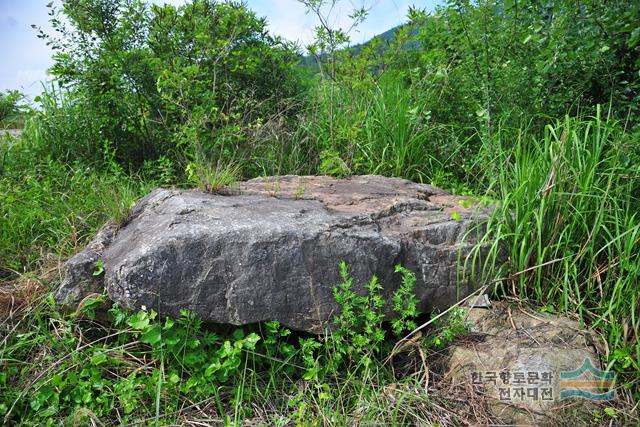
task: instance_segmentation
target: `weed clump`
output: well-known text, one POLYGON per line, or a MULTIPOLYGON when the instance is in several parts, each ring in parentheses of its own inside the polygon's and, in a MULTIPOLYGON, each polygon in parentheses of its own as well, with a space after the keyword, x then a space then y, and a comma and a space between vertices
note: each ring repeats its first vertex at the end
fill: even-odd
MULTIPOLYGON (((108 309, 108 320, 96 313, 104 308, 104 296, 87 299, 75 313, 64 315, 58 313, 50 295, 28 310, 14 327, 18 331, 7 335, 0 353, 3 369, 0 384, 3 398, 0 407, 6 422, 30 421, 47 425, 89 417, 104 424, 141 423, 152 421, 163 425, 190 419, 196 412, 212 421, 231 424, 259 415, 254 405, 270 405, 280 417, 301 421, 311 418, 352 419, 361 408, 363 392, 373 398, 383 387, 403 380, 385 360, 393 348, 387 333, 401 334, 413 326, 417 313, 413 293, 414 273, 400 266, 395 269, 402 277, 402 284, 392 298, 396 322, 389 327, 384 323, 386 302, 381 295, 382 288, 375 277, 364 287, 365 294, 357 294, 344 262, 340 264, 342 282, 333 289, 340 311, 333 319, 331 329, 323 336, 306 336, 293 333, 274 321, 248 328, 206 327, 189 311, 182 311, 178 319, 160 318, 154 310, 127 311, 116 305, 108 309)), ((360 414, 365 420, 374 414, 360 414)))

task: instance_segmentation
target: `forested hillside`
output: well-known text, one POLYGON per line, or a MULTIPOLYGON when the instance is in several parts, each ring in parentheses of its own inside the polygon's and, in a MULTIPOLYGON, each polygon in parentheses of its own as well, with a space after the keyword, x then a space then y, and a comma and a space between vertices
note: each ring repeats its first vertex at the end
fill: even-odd
MULTIPOLYGON (((521 302, 546 313, 562 313, 579 321, 607 342, 600 361, 619 377, 618 403, 599 407, 592 412, 591 424, 630 425, 639 422, 633 408, 640 395, 640 5, 636 1, 448 0, 432 12, 412 7, 405 24, 356 47, 349 38, 367 16, 367 8, 352 11, 350 27, 338 28, 329 1, 300 0, 317 20, 314 44, 305 48, 268 33, 267 22, 241 1, 189 0, 179 7, 136 0, 65 0, 49 6, 53 33, 36 32, 53 50, 52 82, 26 114, 20 95, 11 91, 1 97, 0 124, 11 114, 24 129, 20 137, 0 136, 0 414, 9 425, 237 425, 256 418, 265 425, 355 425, 371 421, 407 425, 478 425, 470 410, 449 409, 448 396, 419 397, 431 380, 426 360, 468 332, 456 314, 424 334, 423 362, 388 363, 395 343, 416 325, 418 313, 410 306, 401 308, 398 332, 383 323, 376 300, 349 293, 347 266, 336 295, 346 307, 335 334, 322 338, 292 332, 272 322, 245 328, 207 327, 187 311, 180 320, 162 319, 153 312, 131 312, 114 305, 105 315, 103 295, 87 301, 71 313, 60 313, 50 294, 60 282, 62 263, 86 244, 107 220, 124 223, 134 202, 155 187, 197 188, 214 193, 245 179, 286 174, 348 176, 370 174, 398 177, 435 186, 493 208, 486 234, 460 268, 480 268, 482 283, 493 283, 491 298, 521 302), (392 388, 407 391, 393 406, 379 397, 392 388), (214 420, 197 424, 205 412, 214 420)), ((401 270, 409 285, 413 272, 401 270)))

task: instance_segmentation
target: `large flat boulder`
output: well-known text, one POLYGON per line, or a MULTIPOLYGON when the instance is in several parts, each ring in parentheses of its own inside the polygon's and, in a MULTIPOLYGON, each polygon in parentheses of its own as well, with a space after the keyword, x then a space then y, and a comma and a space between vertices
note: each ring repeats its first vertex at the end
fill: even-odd
POLYGON ((486 220, 487 212, 478 207, 462 207, 461 200, 434 187, 405 180, 375 176, 359 176, 343 179, 320 176, 286 176, 274 178, 261 178, 241 183, 226 195, 190 190, 156 189, 136 204, 125 224, 105 226, 87 247, 68 261, 63 282, 55 294, 59 304, 74 307, 88 294, 106 291, 112 300, 127 308, 138 309, 144 306, 165 315, 177 316, 182 308, 193 311, 205 322, 244 324, 274 319, 293 329, 321 333, 338 309, 331 290, 340 282, 338 263, 343 260, 347 262, 356 290, 361 291, 373 275, 377 275, 388 298, 399 285, 401 276, 393 271, 396 264, 401 264, 417 274, 416 293, 423 311, 448 307, 475 288, 469 279, 462 280, 458 270, 459 260, 469 253, 475 233, 467 233, 486 220), (97 275, 96 262, 102 262, 104 273, 97 275))

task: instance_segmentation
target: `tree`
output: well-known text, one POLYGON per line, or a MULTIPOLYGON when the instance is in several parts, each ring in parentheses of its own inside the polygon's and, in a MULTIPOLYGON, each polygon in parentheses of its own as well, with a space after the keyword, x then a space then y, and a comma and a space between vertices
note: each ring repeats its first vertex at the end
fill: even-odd
POLYGON ((330 140, 330 152, 334 152, 336 147, 334 123, 335 117, 335 86, 337 79, 336 73, 337 69, 338 54, 349 46, 350 40, 349 34, 366 19, 369 8, 364 3, 360 8, 355 8, 349 16, 349 24, 346 29, 332 24, 336 17, 336 8, 339 4, 340 0, 297 0, 306 7, 306 11, 316 16, 318 23, 314 29, 315 35, 315 40, 308 48, 309 52, 315 57, 319 66, 323 84, 328 87, 329 97, 328 105, 330 140))
POLYGON ((19 114, 23 111, 24 107, 21 103, 24 99, 24 95, 20 91, 14 90, 7 90, 3 93, 0 93, 0 123, 15 116, 19 114))
POLYGON ((120 163, 137 167, 145 161, 173 153, 194 157, 203 153, 210 157, 215 149, 221 153, 234 152, 242 148, 244 127, 275 111, 287 100, 297 95, 301 87, 294 69, 297 59, 295 47, 267 33, 265 20, 257 17, 240 2, 219 2, 212 0, 192 0, 180 7, 149 5, 140 0, 64 0, 61 10, 50 5, 51 22, 57 35, 40 34, 54 50, 54 65, 50 72, 63 87, 72 104, 81 107, 75 111, 92 119, 94 129, 83 144, 90 147, 89 156, 100 158, 105 149, 112 152, 120 163))

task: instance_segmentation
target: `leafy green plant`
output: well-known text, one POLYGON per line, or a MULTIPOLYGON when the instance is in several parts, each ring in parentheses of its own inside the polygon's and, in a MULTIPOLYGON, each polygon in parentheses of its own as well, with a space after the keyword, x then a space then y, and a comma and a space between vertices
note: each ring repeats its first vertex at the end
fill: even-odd
MULTIPOLYGON (((57 317, 55 332, 47 330, 46 324, 36 323, 36 333, 13 337, 1 354, 4 361, 8 355, 19 357, 34 346, 52 339, 52 332, 59 335, 55 342, 50 342, 51 350, 60 357, 33 379, 29 378, 29 370, 18 370, 22 363, 17 359, 9 362, 7 373, 15 378, 26 377, 25 389, 19 392, 6 382, 2 383, 5 421, 23 418, 49 425, 82 412, 104 420, 116 406, 122 409, 121 416, 132 421, 144 414, 139 411, 145 407, 152 413, 162 405, 164 411, 170 411, 176 398, 182 395, 197 399, 217 393, 219 385, 228 383, 243 372, 246 352, 255 349, 259 336, 255 333, 246 333, 239 329, 224 337, 204 330, 201 322, 184 310, 180 318, 161 321, 153 310, 129 313, 114 305, 110 310, 114 320, 114 329, 93 328, 97 337, 88 343, 81 344, 71 321, 57 317), (131 369, 135 360, 148 360, 138 369, 131 369), (140 369, 148 371, 141 375, 140 369)), ((95 306, 88 301, 81 309, 91 318, 95 306)))
POLYGON ((66 257, 80 249, 107 220, 121 221, 126 217, 134 201, 145 194, 151 185, 134 175, 119 174, 115 176, 108 172, 94 170, 76 165, 71 165, 39 155, 40 148, 35 146, 28 133, 7 147, 5 162, 6 169, 0 177, 0 280, 15 277, 19 273, 34 271, 53 260, 43 258, 43 253, 55 256, 66 257))
POLYGON ((24 100, 24 94, 16 90, 7 90, 4 92, 0 92, 0 125, 5 123, 10 119, 15 118, 22 113, 25 107, 25 106, 20 103, 24 100))
POLYGON ((186 174, 189 181, 198 187, 205 191, 212 192, 216 192, 237 182, 239 171, 239 167, 232 163, 224 165, 212 164, 199 160, 194 162, 190 162, 186 167, 186 174))
POLYGON ((402 281, 400 286, 394 293, 392 297, 393 307, 393 311, 396 316, 391 322, 393 332, 396 336, 400 336, 404 333, 416 329, 415 319, 419 314, 417 309, 418 301, 415 295, 414 290, 416 279, 415 273, 399 265, 395 266, 395 272, 402 274, 402 281))
POLYGON ((345 162, 340 156, 338 152, 333 151, 329 150, 325 150, 320 154, 321 162, 319 168, 319 172, 323 174, 331 175, 341 177, 347 176, 351 174, 351 170, 345 162))
MULTIPOLYGON (((353 280, 348 273, 348 268, 345 262, 340 262, 340 271, 342 282, 334 288, 334 297, 340 308, 340 312, 334 319, 335 328, 331 334, 334 354, 333 361, 339 364, 343 356, 347 356, 349 360, 358 359, 368 360, 369 356, 379 356, 383 349, 383 345, 386 335, 382 320, 386 318, 384 309, 386 302, 382 295, 382 287, 375 276, 364 287, 366 294, 358 295, 353 288, 353 280)), ((416 327, 415 319, 419 314, 417 309, 418 301, 415 296, 414 289, 416 278, 414 273, 398 264, 394 271, 402 275, 401 286, 392 294, 392 312, 391 327, 394 334, 398 336, 416 327)))
POLYGON ((367 294, 360 296, 353 291, 353 280, 348 274, 348 268, 344 260, 340 265, 340 274, 343 281, 335 287, 333 292, 335 300, 340 307, 340 313, 335 317, 334 321, 336 328, 333 335, 338 353, 350 356, 370 352, 374 354, 380 352, 380 345, 386 336, 381 326, 384 316, 383 309, 385 302, 381 294, 382 288, 375 275, 365 287, 367 294))
POLYGON ((102 261, 97 261, 95 264, 95 269, 92 274, 94 276, 99 276, 103 274, 104 274, 105 271, 104 266, 102 261))
POLYGON ((491 196, 499 201, 468 264, 482 259, 485 279, 504 278, 500 283, 500 293, 517 295, 561 312, 572 311, 578 313, 583 320, 606 336, 611 350, 608 357, 609 367, 628 375, 638 375, 640 325, 637 316, 640 230, 639 218, 640 170, 638 164, 625 162, 623 158, 636 156, 637 147, 616 122, 597 116, 589 120, 567 119, 549 124, 539 139, 530 134, 520 138, 516 147, 502 146, 498 159, 500 167, 491 187, 491 196), (488 255, 485 259, 480 254, 488 249, 488 255))
MULTIPOLYGON (((56 97, 64 102, 50 103, 51 93, 41 98, 43 122, 55 115, 57 123, 45 124, 49 138, 54 140, 73 157, 81 159, 100 159, 102 141, 107 140, 114 151, 118 164, 137 169, 146 161, 154 161, 163 156, 179 161, 191 160, 222 140, 221 135, 240 134, 240 138, 233 142, 242 145, 250 131, 250 124, 273 114, 287 115, 289 111, 280 107, 301 92, 301 85, 294 68, 296 56, 293 46, 266 32, 266 21, 257 17, 241 2, 219 2, 211 0, 193 0, 179 7, 151 5, 139 0, 132 1, 66 0, 59 6, 49 3, 53 35, 39 29, 39 36, 47 41, 55 52, 51 75, 61 87, 56 97), (68 142, 65 137, 70 127, 82 123, 87 125, 68 142), (183 143, 185 138, 197 140, 197 146, 183 143), (73 111, 74 118, 58 113, 73 111)), ((234 147, 226 146, 223 151, 233 152, 234 147)))
POLYGON ((152 161, 148 160, 144 162, 141 174, 144 178, 145 181, 152 182, 156 185, 161 186, 172 186, 177 180, 177 175, 174 162, 168 156, 161 156, 156 160, 152 161))
POLYGON ((441 317, 436 319, 437 313, 432 313, 433 320, 434 332, 427 335, 426 340, 427 347, 439 349, 445 348, 457 338, 469 332, 469 325, 466 320, 468 313, 464 308, 457 307, 451 309, 445 317, 441 317))
POLYGON ((335 97, 337 77, 337 57, 339 49, 347 46, 350 41, 349 34, 366 19, 368 11, 366 6, 358 7, 349 15, 350 23, 349 28, 343 28, 333 25, 335 9, 340 0, 298 0, 307 10, 316 16, 318 24, 315 28, 315 41, 309 47, 309 52, 316 58, 324 84, 322 95, 327 97, 328 113, 329 143, 328 150, 336 150, 335 123, 335 97))

